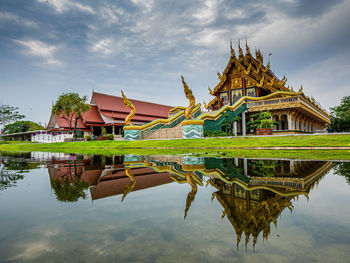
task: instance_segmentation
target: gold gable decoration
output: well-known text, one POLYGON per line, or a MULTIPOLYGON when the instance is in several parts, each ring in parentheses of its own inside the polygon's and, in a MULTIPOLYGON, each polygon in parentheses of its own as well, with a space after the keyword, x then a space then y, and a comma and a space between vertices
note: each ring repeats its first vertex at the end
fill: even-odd
POLYGON ((231 89, 242 89, 243 87, 242 77, 235 77, 231 79, 231 89))

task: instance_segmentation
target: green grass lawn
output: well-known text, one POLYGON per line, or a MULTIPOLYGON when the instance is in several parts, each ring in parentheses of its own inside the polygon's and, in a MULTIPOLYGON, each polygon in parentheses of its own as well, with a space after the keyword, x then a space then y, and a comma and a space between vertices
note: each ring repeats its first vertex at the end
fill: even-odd
POLYGON ((312 136, 282 136, 260 137, 211 138, 205 139, 165 140, 123 141, 104 141, 74 142, 68 143, 32 144, 24 143, 0 144, 0 151, 12 152, 25 151, 42 151, 91 154, 184 154, 205 155, 228 156, 232 157, 273 158, 321 159, 327 160, 332 159, 350 159, 350 150, 258 150, 224 149, 232 147, 265 147, 288 146, 296 147, 309 146, 325 147, 326 146, 350 146, 350 135, 314 135, 312 136), (153 149, 156 147, 169 147, 172 149, 153 149), (210 149, 214 147, 220 147, 220 150, 210 149))
POLYGON ((223 138, 193 139, 163 140, 151 140, 129 141, 100 141, 80 142, 60 143, 38 144, 22 144, 0 145, 0 149, 4 147, 17 147, 20 149, 27 149, 31 148, 36 149, 48 149, 77 148, 128 148, 151 147, 201 147, 262 147, 289 146, 297 147, 306 146, 346 146, 350 147, 350 135, 315 135, 311 136, 279 136, 257 137, 245 137, 223 138))

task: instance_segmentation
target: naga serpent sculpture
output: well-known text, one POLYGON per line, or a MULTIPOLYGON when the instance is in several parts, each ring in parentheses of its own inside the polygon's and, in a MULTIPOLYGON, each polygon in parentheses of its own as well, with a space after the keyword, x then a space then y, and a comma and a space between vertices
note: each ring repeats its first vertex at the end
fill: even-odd
POLYGON ((130 122, 133 117, 134 117, 136 110, 134 106, 131 102, 124 94, 122 90, 121 89, 122 98, 123 96, 123 101, 125 105, 126 108, 130 108, 131 111, 129 115, 126 116, 125 121, 125 125, 130 125, 130 122))
POLYGON ((190 102, 188 107, 186 108, 184 113, 186 118, 187 119, 191 119, 191 114, 195 106, 195 97, 193 95, 192 91, 188 86, 184 80, 183 76, 181 75, 182 81, 184 88, 184 90, 187 100, 188 98, 190 102))
POLYGON ((125 172, 128 177, 130 178, 131 182, 127 185, 126 185, 124 189, 122 198, 121 202, 123 202, 125 198, 133 189, 136 183, 136 179, 134 175, 131 173, 130 168, 125 168, 125 172))
POLYGON ((191 186, 191 190, 188 194, 187 198, 186 199, 186 205, 184 215, 184 219, 186 219, 188 211, 191 205, 195 198, 197 191, 197 185, 193 177, 191 172, 187 172, 185 176, 186 178, 187 183, 191 186))

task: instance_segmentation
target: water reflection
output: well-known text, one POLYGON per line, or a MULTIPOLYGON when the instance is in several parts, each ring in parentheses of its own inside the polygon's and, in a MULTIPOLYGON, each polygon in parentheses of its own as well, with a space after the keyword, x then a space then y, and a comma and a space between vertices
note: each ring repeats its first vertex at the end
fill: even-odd
POLYGON ((33 169, 37 169, 40 165, 40 163, 30 159, 31 156, 30 153, 17 153, 19 154, 14 154, 0 155, 0 190, 4 190, 10 187, 16 186, 18 181, 22 180, 24 178, 24 174, 28 172, 29 170, 33 169))
MULTIPOLYGON (((122 203, 133 192, 174 182, 188 185, 189 189, 184 206, 184 218, 187 218, 198 191, 198 187, 207 186, 208 191, 212 191, 212 200, 216 199, 222 208, 221 219, 227 218, 236 233, 236 241, 237 248, 242 241, 246 247, 250 241, 255 248, 258 236, 262 236, 263 240, 267 240, 271 231, 271 224, 277 226, 277 221, 282 212, 286 209, 293 211, 293 203, 302 195, 307 198, 310 191, 333 166, 333 162, 316 161, 273 160, 201 158, 182 156, 136 156, 132 155, 108 157, 104 156, 81 156, 72 155, 59 159, 51 160, 47 165, 52 189, 59 201, 72 202, 87 198, 86 190, 89 189, 92 200, 121 195, 122 203)), ((345 167, 339 166, 338 172, 345 171, 345 167)))
POLYGON ((156 171, 169 172, 171 178, 178 183, 187 183, 192 187, 186 199, 185 214, 185 219, 197 192, 197 185, 202 185, 203 178, 206 178, 206 185, 211 185, 215 190, 212 195, 212 201, 215 197, 223 209, 221 219, 226 217, 232 225, 237 236, 237 248, 240 242, 244 232, 246 246, 251 238, 254 248, 258 237, 262 233, 263 240, 267 240, 270 233, 270 226, 272 222, 277 228, 277 219, 286 207, 292 212, 293 208, 293 201, 298 200, 300 194, 307 198, 310 191, 333 166, 333 162, 280 160, 262 160, 203 158, 145 156, 141 157, 133 156, 127 157, 123 164, 129 167, 151 167, 156 171))
POLYGON ((349 183, 349 163, 336 163, 321 161, 271 160, 265 160, 234 158, 211 158, 180 156, 138 156, 134 155, 118 156, 92 156, 59 154, 32 153, 28 154, 0 156, 1 167, 0 171, 1 181, 0 191, 6 189, 21 181, 29 170, 36 169, 44 162, 47 168, 52 192, 59 202, 75 202, 85 199, 98 200, 113 196, 119 196, 121 202, 128 203, 128 199, 135 192, 171 183, 185 185, 187 197, 183 204, 183 216, 186 221, 190 219, 196 198, 200 188, 208 191, 212 199, 221 208, 218 217, 228 221, 236 234, 234 242, 237 247, 250 244, 255 248, 259 235, 264 240, 268 239, 271 233, 271 227, 277 226, 277 222, 284 210, 293 211, 295 203, 301 195, 308 198, 310 191, 330 170, 335 164, 335 173, 346 177, 349 183))

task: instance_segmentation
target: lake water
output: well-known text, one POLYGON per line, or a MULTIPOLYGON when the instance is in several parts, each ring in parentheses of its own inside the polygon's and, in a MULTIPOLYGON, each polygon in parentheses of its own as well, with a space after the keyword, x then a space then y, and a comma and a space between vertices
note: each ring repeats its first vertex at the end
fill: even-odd
POLYGON ((350 262, 350 163, 342 163, 321 161, 269 160, 182 156, 88 156, 33 152, 24 154, 2 155, 0 170, 0 262, 260 262, 350 262))

